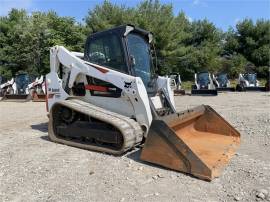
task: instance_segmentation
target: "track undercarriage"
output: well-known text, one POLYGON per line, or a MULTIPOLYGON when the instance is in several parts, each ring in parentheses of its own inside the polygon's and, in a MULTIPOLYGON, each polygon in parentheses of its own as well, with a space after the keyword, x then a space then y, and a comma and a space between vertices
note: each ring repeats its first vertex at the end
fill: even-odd
POLYGON ((81 148, 119 155, 139 144, 142 142, 143 134, 141 127, 132 119, 103 109, 80 100, 71 100, 73 99, 60 102, 51 110, 49 126, 49 136, 53 141, 81 148))

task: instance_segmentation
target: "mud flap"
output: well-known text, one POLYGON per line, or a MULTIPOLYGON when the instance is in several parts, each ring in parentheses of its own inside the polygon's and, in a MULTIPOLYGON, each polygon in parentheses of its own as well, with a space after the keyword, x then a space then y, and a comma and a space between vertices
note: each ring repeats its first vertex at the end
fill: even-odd
POLYGON ((211 181, 214 178, 219 176, 221 172, 235 152, 240 143, 240 134, 227 122, 210 107, 202 105, 194 109, 168 116, 161 120, 154 120, 152 124, 140 157, 142 160, 162 166, 171 169, 187 173, 202 179, 211 181))
POLYGON ((219 94, 218 93, 216 89, 192 89, 191 91, 191 95, 211 95, 215 96, 219 94))

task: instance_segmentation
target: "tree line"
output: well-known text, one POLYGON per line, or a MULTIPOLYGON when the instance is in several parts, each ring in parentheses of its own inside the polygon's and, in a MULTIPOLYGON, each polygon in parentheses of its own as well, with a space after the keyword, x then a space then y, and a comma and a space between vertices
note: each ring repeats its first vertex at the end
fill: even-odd
POLYGON ((86 37, 92 33, 124 24, 131 24, 150 31, 154 34, 154 43, 157 54, 158 62, 158 73, 162 75, 172 72, 179 72, 184 80, 192 79, 194 72, 208 70, 214 73, 221 72, 227 72, 231 78, 236 78, 240 72, 249 71, 254 71, 262 78, 266 77, 269 71, 270 63, 269 55, 270 53, 270 21, 265 19, 261 19, 254 22, 250 19, 245 19, 237 24, 235 28, 230 28, 225 32, 219 29, 211 22, 206 19, 192 21, 188 20, 185 13, 181 11, 175 16, 173 12, 173 6, 170 4, 163 4, 156 0, 144 0, 135 7, 129 7, 116 5, 106 1, 90 10, 86 15, 82 23, 78 23, 73 17, 61 17, 55 11, 43 12, 34 12, 29 14, 24 10, 12 9, 7 16, 0 17, 0 74, 10 78, 20 71, 24 71, 34 75, 45 74, 49 72, 49 48, 55 45, 62 45, 73 51, 79 51, 83 52, 86 37))

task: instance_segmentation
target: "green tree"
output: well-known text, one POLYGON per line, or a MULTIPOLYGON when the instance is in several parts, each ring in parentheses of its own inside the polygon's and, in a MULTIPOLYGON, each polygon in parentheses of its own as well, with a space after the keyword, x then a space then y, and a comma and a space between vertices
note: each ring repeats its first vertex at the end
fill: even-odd
POLYGON ((251 69, 257 72, 259 77, 265 77, 269 71, 270 63, 270 21, 262 19, 254 22, 248 18, 237 24, 235 29, 231 28, 225 33, 216 28, 214 24, 205 19, 190 22, 182 10, 176 17, 173 12, 173 8, 171 4, 164 4, 157 0, 144 0, 136 6, 131 8, 123 5, 119 6, 106 0, 102 4, 97 6, 89 11, 85 18, 85 24, 77 23, 74 18, 68 17, 59 17, 55 11, 43 12, 34 12, 29 16, 25 10, 12 9, 7 16, 0 17, 0 74, 9 77, 13 76, 19 71, 26 71, 32 74, 46 74, 49 70, 49 48, 55 45, 62 45, 73 51, 83 51, 83 47, 87 36, 92 33, 124 24, 131 24, 150 31, 154 34, 154 43, 157 54, 159 74, 167 74, 173 71, 181 73, 183 79, 192 79, 194 73, 203 70, 207 70, 213 72, 224 71, 228 72, 231 76, 235 77, 246 69, 251 69))
POLYGON ((0 18, 0 37, 1 35, 0 44, 0 55, 1 59, 0 68, 0 73, 5 75, 8 77, 14 76, 17 72, 22 71, 27 72, 34 75, 45 74, 49 72, 49 48, 55 45, 63 45, 71 50, 78 51, 82 51, 85 38, 84 31, 84 27, 76 22, 73 18, 67 17, 60 17, 54 12, 42 13, 44 12, 35 12, 30 16, 23 10, 12 9, 8 16, 0 18))
POLYGON ((228 56, 233 55, 235 56, 233 58, 238 54, 240 58, 244 57, 246 62, 243 66, 241 71, 245 71, 252 70, 258 73, 258 77, 266 77, 268 73, 270 65, 270 20, 259 20, 255 23, 250 19, 246 19, 236 25, 236 30, 230 29, 225 35, 225 41, 226 41, 223 54, 228 56), (249 64, 253 64, 251 69, 249 64))
POLYGON ((191 24, 188 37, 184 41, 186 42, 181 45, 186 48, 185 54, 181 58, 179 62, 179 68, 183 68, 183 75, 190 79, 193 78, 193 74, 200 71, 205 70, 212 72, 215 72, 219 70, 221 65, 220 54, 222 49, 221 42, 221 35, 222 35, 221 31, 216 28, 213 24, 206 20, 195 21, 191 24))

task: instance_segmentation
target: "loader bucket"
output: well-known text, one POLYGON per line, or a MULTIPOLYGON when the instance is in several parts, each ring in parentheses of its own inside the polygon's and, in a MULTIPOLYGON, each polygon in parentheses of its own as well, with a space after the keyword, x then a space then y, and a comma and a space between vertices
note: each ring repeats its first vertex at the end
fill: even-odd
POLYGON ((45 102, 46 100, 46 95, 44 94, 39 94, 35 92, 34 92, 32 96, 32 101, 35 102, 45 102))
POLYGON ((20 101, 24 102, 29 101, 31 100, 31 96, 28 94, 7 94, 3 96, 2 101, 20 101))
POLYGON ((235 88, 233 87, 219 87, 218 86, 217 91, 229 91, 234 92, 235 90, 235 88))
POLYGON ((181 89, 177 90, 174 90, 174 94, 175 96, 180 95, 185 95, 185 90, 181 89))
POLYGON ((153 120, 140 157, 142 160, 162 166, 171 169, 187 173, 202 179, 211 181, 214 178, 219 176, 221 172, 235 152, 240 143, 240 133, 235 129, 216 112, 209 106, 202 105, 191 110, 170 115, 161 120, 153 120))
POLYGON ((266 88, 261 86, 256 86, 258 87, 244 87, 245 91, 266 91, 266 88))
POLYGON ((214 96, 218 95, 218 91, 215 89, 192 89, 191 91, 191 95, 207 95, 211 96, 210 95, 214 96))

